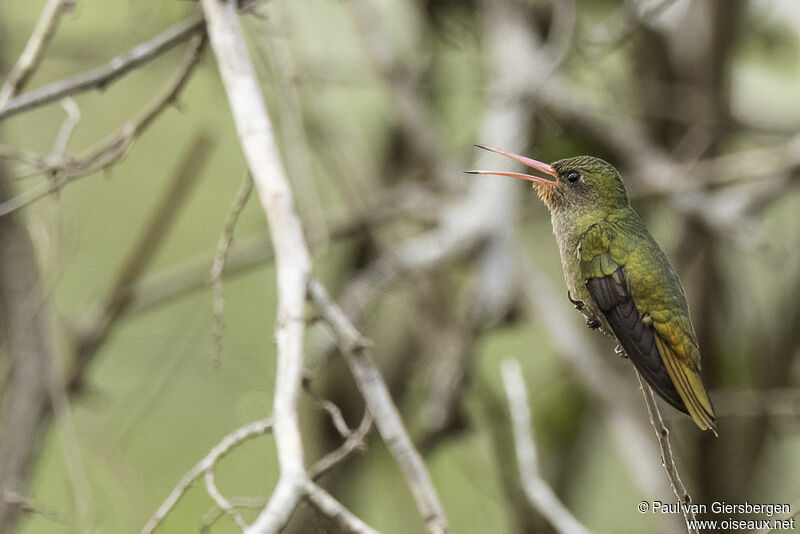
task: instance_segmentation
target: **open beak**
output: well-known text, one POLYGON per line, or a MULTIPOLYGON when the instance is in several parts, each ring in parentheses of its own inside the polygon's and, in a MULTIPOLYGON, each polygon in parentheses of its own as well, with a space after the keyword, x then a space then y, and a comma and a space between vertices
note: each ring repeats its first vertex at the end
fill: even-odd
MULTIPOLYGON (((557 178, 559 173, 550 165, 527 157, 504 151, 497 148, 479 145, 475 145, 476 147, 508 157, 536 170, 543 173, 557 178)), ((516 178, 532 182, 536 185, 542 185, 551 187, 555 185, 555 182, 541 177, 521 173, 500 171, 474 170, 464 171, 470 174, 505 176, 516 178)))

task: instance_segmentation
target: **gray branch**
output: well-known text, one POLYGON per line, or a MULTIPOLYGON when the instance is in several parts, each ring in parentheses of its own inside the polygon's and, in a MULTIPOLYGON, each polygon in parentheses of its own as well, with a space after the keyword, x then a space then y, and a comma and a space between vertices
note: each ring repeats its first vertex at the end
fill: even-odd
POLYGON ((163 54, 204 28, 204 21, 202 15, 195 15, 180 22, 150 40, 140 44, 125 53, 114 58, 104 65, 25 93, 10 101, 0 109, 0 120, 4 119, 31 109, 37 108, 65 97, 92 89, 101 89, 118 78, 150 60, 163 54))

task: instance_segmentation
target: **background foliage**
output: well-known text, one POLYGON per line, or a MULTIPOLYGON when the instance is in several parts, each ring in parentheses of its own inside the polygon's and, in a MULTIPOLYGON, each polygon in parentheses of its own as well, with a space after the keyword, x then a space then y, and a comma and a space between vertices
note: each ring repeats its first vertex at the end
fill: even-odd
MULTIPOLYGON (((546 161, 590 152, 618 165, 639 211, 682 275, 700 339, 705 379, 719 415, 720 439, 697 431, 690 420, 665 407, 678 465, 695 502, 786 502, 800 507, 798 417, 800 402, 800 249, 800 193, 800 6, 785 1, 519 2, 270 0, 243 18, 313 253, 316 271, 332 289, 344 290, 380 258, 390 257, 405 240, 441 227, 448 207, 464 202, 473 181, 459 172, 477 165, 473 143, 502 144, 482 127, 485 114, 505 96, 493 82, 528 85, 529 94, 508 104, 525 127, 521 145, 506 147, 546 161), (496 35, 512 44, 498 63, 496 35), (503 9, 517 13, 517 25, 505 27, 503 9)), ((410 430, 423 452, 455 532, 536 532, 551 529, 525 502, 520 491, 499 367, 508 356, 523 364, 543 474, 577 518, 595 532, 681 531, 679 518, 637 513, 640 500, 673 500, 662 476, 660 494, 645 493, 628 466, 640 445, 620 446, 598 399, 565 352, 568 347, 532 303, 550 291, 552 306, 566 307, 558 257, 545 210, 528 187, 511 183, 502 255, 488 252, 483 241, 429 269, 406 273, 372 299, 358 324, 375 342, 375 353, 410 430), (436 387, 451 381, 455 388, 442 399, 436 387)), ((71 397, 75 440, 51 425, 33 470, 31 506, 18 532, 74 532, 76 499, 88 503, 97 532, 137 532, 183 474, 230 430, 270 413, 274 372, 274 269, 264 261, 226 276, 224 349, 218 366, 214 358, 212 299, 208 286, 122 315, 71 397), (86 479, 85 493, 77 493, 70 465, 86 479)), ((70 367, 72 328, 103 298, 188 153, 201 168, 141 285, 209 265, 245 167, 215 65, 207 51, 183 93, 136 141, 122 161, 18 212, 34 241, 44 294, 51 297, 59 365, 70 367), (209 142, 200 153, 190 151, 200 137, 209 142)), ((64 19, 29 89, 99 65, 197 10, 192 2, 79 2, 64 19)), ((373 432, 365 452, 352 456, 323 479, 324 485, 361 518, 385 533, 417 532, 423 527, 400 473, 373 432)), ((76 154, 128 120, 163 86, 184 53, 177 48, 103 89, 74 96, 82 115, 67 148, 76 154)), ((228 495, 268 497, 278 472, 270 436, 241 445, 217 469, 218 485, 228 495)), ((310 389, 336 402, 354 427, 364 409, 343 363, 325 347, 324 332, 311 327, 308 358, 310 389)), ((65 115, 56 104, 4 120, 2 143, 48 155, 65 115)), ((29 35, 43 2, 1 2, 2 65, 12 65, 29 35)), ((630 364, 615 357, 610 342, 598 335, 586 337, 627 391, 613 392, 645 426, 646 414, 630 364)), ((319 457, 341 442, 323 411, 307 396, 302 400, 307 456, 319 457)), ((164 532, 196 532, 213 503, 198 484, 163 525, 164 532)), ((251 198, 235 228, 235 250, 258 250, 267 234, 263 213, 251 198)), ((3 171, 13 191, 21 192, 48 177, 20 177, 22 163, 7 156, 3 171)), ((289 524, 292 532, 326 531, 331 528, 302 507, 289 524)), ((567 338, 583 329, 581 314, 565 312, 567 338)), ((235 532, 235 525, 223 517, 212 532, 235 532)), ((489 157, 479 165, 510 165, 489 157)))

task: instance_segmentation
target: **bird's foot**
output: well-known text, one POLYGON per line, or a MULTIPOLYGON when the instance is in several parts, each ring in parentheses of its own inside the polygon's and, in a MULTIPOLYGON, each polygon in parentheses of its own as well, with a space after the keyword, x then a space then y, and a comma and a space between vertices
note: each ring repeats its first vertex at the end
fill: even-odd
POLYGON ((615 353, 619 356, 623 358, 628 359, 628 356, 620 345, 617 345, 614 350, 615 353))
POLYGON ((571 298, 571 294, 568 290, 568 299, 574 306, 577 310, 583 310, 585 306, 585 305, 582 301, 571 298))
POLYGON ((600 328, 601 324, 599 320, 595 318, 588 318, 587 316, 586 321, 586 326, 592 330, 596 330, 600 328))

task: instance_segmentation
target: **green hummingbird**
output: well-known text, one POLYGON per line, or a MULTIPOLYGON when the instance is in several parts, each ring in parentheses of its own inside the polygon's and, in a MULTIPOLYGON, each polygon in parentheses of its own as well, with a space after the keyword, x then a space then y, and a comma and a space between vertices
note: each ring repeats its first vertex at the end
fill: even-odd
POLYGON ((590 156, 571 157, 548 164, 495 148, 475 145, 481 148, 513 159, 554 178, 553 180, 522 173, 478 170, 467 173, 514 177, 530 181, 549 210, 554 233, 558 243, 569 299, 586 317, 588 326, 613 336, 647 383, 669 404, 690 416, 700 429, 716 431, 714 411, 700 377, 701 364, 697 339, 690 317, 683 288, 673 267, 630 204, 625 187, 617 170, 604 160, 590 156))

